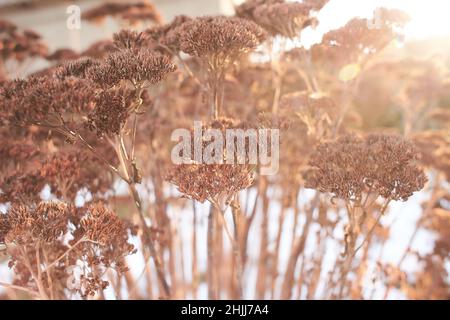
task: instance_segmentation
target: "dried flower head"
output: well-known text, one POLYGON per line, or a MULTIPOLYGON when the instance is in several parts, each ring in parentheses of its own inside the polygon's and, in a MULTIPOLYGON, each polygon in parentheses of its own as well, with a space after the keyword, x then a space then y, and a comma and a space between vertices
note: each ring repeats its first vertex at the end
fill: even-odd
POLYGON ((75 115, 81 112, 88 112, 93 106, 92 100, 95 92, 95 86, 88 80, 71 77, 62 80, 49 76, 47 77, 31 78, 27 80, 17 80, 7 83, 6 86, 0 89, 0 99, 2 111, 7 115, 10 121, 20 124, 37 124, 50 125, 60 124, 64 115, 70 114, 75 115))
POLYGON ((343 27, 339 29, 330 31, 324 35, 321 43, 313 46, 311 50, 313 61, 327 63, 331 62, 339 67, 346 64, 359 62, 366 57, 378 52, 399 36, 399 30, 408 19, 403 12, 396 10, 391 10, 380 8, 378 15, 380 25, 376 28, 369 28, 370 22, 366 19, 362 19, 356 18, 351 20, 343 27))
POLYGON ((60 79, 64 79, 69 77, 86 78, 88 73, 89 69, 100 64, 100 62, 96 60, 89 58, 80 58, 80 59, 66 63, 58 68, 55 73, 56 77, 60 79))
POLYGON ((406 201, 413 193, 422 189, 427 179, 423 171, 416 163, 419 155, 412 143, 399 136, 382 134, 371 134, 363 139, 353 136, 343 136, 336 141, 321 144, 313 154, 310 161, 312 170, 307 177, 307 187, 316 189, 322 192, 329 192, 340 198, 348 200, 355 199, 360 199, 364 192, 372 192, 387 199, 406 201))
MULTIPOLYGON (((201 202, 207 200, 213 203, 223 205, 224 202, 230 201, 232 197, 241 190, 247 188, 253 184, 253 171, 252 166, 245 164, 226 164, 226 153, 224 149, 224 163, 220 164, 216 163, 212 164, 182 164, 173 166, 169 171, 166 178, 169 182, 177 186, 179 191, 185 196, 201 202)), ((204 126, 201 130, 214 129, 221 130, 224 135, 226 129, 236 128, 240 127, 231 120, 222 118, 213 121, 209 124, 204 126)), ((206 147, 208 141, 202 141, 206 147)))
POLYGON ((0 146, 0 169, 10 163, 14 164, 16 166, 26 160, 30 160, 31 159, 40 153, 39 148, 30 141, 16 140, 10 138, 12 137, 1 137, 5 139, 0 146))
POLYGON ((213 16, 215 17, 205 17, 197 18, 185 24, 185 31, 181 36, 181 50, 189 54, 198 57, 207 57, 213 64, 212 69, 225 64, 227 60, 233 61, 241 54, 255 49, 266 37, 266 33, 257 25, 250 21, 234 17, 213 16))
POLYGON ((116 214, 100 203, 96 203, 88 206, 86 209, 86 214, 80 219, 80 225, 83 229, 83 235, 89 240, 97 243, 103 246, 114 245, 121 254, 133 251, 133 246, 127 243, 128 237, 128 233, 124 224, 116 214))
POLYGON ((5 61, 9 59, 14 59, 18 61, 22 61, 30 57, 46 57, 48 49, 46 45, 41 40, 40 35, 30 30, 18 31, 17 26, 7 21, 0 21, 0 59, 5 61))
POLYGON ((141 47, 146 39, 145 37, 145 33, 129 30, 122 30, 119 32, 114 34, 113 37, 113 42, 116 47, 120 50, 129 49, 137 49, 141 47))
POLYGON ((184 24, 192 20, 192 19, 184 15, 180 15, 173 18, 172 22, 159 26, 155 26, 146 30, 145 33, 148 37, 150 39, 155 43, 163 48, 165 53, 169 50, 169 54, 177 53, 181 50, 180 46, 181 38, 188 24, 184 24))
POLYGON ((65 48, 61 49, 57 49, 52 53, 46 56, 46 59, 50 61, 60 62, 78 59, 80 56, 78 53, 71 49, 65 48))
POLYGON ((82 15, 83 19, 93 22, 101 22, 108 16, 115 17, 127 21, 133 25, 141 21, 146 21, 153 22, 158 24, 162 22, 162 17, 153 4, 148 1, 140 1, 142 2, 130 3, 118 3, 112 2, 103 4, 86 11, 82 15))
POLYGON ((261 4, 254 6, 250 14, 246 9, 244 15, 245 15, 269 32, 272 36, 281 35, 285 37, 293 38, 299 36, 302 29, 312 24, 315 20, 310 17, 310 14, 313 8, 309 5, 304 3, 292 2, 269 1, 268 3, 261 4))
POLYGON ((134 90, 119 88, 111 88, 102 91, 96 96, 95 101, 96 105, 94 109, 88 116, 88 126, 91 130, 96 131, 99 136, 106 134, 118 134, 124 125, 131 111, 131 108, 134 102, 135 94, 134 90))
POLYGON ((23 244, 32 243, 38 239, 45 242, 52 242, 56 241, 66 233, 68 229, 68 219, 67 210, 71 209, 64 204, 56 202, 42 202, 32 209, 22 205, 13 205, 7 213, 7 217, 9 225, 9 231, 5 237, 6 242, 10 243, 23 244))
POLYGON ((13 171, 6 177, 1 181, 1 187, 2 193, 0 193, 0 201, 4 203, 11 202, 27 203, 40 200, 40 193, 45 185, 45 180, 40 176, 38 172, 25 173, 18 171, 13 171))
POLYGON ((102 59, 106 57, 110 54, 116 51, 117 49, 112 40, 101 40, 96 42, 91 45, 84 51, 79 55, 81 56, 88 57, 96 59, 102 59))
POLYGON ((90 78, 101 86, 113 86, 118 84, 123 80, 127 80, 136 85, 138 84, 143 85, 146 83, 155 84, 164 79, 168 73, 175 71, 176 67, 167 56, 145 49, 137 51, 128 49, 109 55, 104 63, 89 70, 90 78))
POLYGON ((106 288, 109 283, 102 278, 106 268, 113 268, 120 273, 127 271, 123 261, 125 256, 134 253, 134 247, 128 243, 128 231, 126 226, 115 214, 100 203, 94 204, 78 209, 71 205, 61 202, 42 202, 36 205, 13 205, 6 214, 0 216, 0 240, 5 242, 8 246, 8 253, 12 256, 9 265, 16 274, 16 281, 21 285, 36 288, 41 296, 53 296, 60 299, 64 297, 64 289, 79 293, 84 298, 106 288), (79 264, 83 264, 82 273, 76 287, 74 282, 69 284, 68 277, 73 276, 74 268, 79 264), (44 276, 34 277, 33 274, 41 274, 44 276), (67 243, 67 237, 73 238, 67 243))
POLYGON ((75 199, 78 191, 84 188, 90 191, 94 198, 97 193, 107 191, 111 186, 112 180, 105 170, 103 163, 90 152, 86 150, 81 151, 77 150, 58 151, 58 153, 42 162, 41 166, 38 170, 39 174, 51 188, 51 191, 59 197, 66 199, 75 199))

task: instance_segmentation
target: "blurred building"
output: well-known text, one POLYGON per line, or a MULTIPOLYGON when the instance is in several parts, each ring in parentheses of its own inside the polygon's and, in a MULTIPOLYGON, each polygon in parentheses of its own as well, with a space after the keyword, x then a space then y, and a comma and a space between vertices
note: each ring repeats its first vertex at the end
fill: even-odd
MULTIPOLYGON (((68 17, 67 8, 71 5, 78 5, 82 11, 93 7, 107 1, 97 0, 80 0, 76 1, 54 0, 0 0, 0 19, 8 20, 16 24, 20 27, 34 30, 41 34, 50 46, 50 50, 54 50, 58 48, 71 48, 77 50, 81 50, 85 48, 95 41, 102 39, 110 35, 120 27, 115 21, 107 20, 103 26, 93 25, 82 20, 81 30, 68 30, 66 23, 68 17)), ((167 22, 177 15, 182 14, 194 16, 213 14, 229 14, 233 12, 233 0, 152 0, 151 2, 157 7, 167 22)), ((118 2, 123 2, 128 0, 114 0, 118 2)))

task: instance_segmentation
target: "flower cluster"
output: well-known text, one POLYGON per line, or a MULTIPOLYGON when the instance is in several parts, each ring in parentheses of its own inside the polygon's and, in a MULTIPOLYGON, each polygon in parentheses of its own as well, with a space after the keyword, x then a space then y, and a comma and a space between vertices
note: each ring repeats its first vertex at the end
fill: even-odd
POLYGON ((38 77, 25 80, 17 80, 7 83, 4 87, 0 89, 0 101, 2 114, 8 117, 11 122, 22 124, 31 124, 35 123, 46 124, 59 124, 63 119, 63 115, 68 114, 75 114, 88 111, 93 107, 92 101, 95 91, 95 86, 88 80, 71 77, 62 80, 50 76, 46 77, 38 77))
POLYGON ((113 37, 113 42, 116 47, 120 50, 131 49, 136 49, 140 48, 145 40, 145 33, 138 32, 136 31, 126 30, 122 30, 119 32, 114 34, 113 37))
MULTIPOLYGON (((213 164, 200 164, 199 163, 174 165, 169 171, 166 178, 169 182, 177 186, 179 191, 185 196, 201 202, 208 200, 214 203, 222 204, 230 200, 237 193, 241 190, 250 187, 253 183, 253 176, 252 167, 247 164, 226 164, 226 152, 224 152, 224 162, 213 164)), ((231 120, 223 118, 213 121, 209 124, 204 126, 202 130, 213 129, 221 130, 224 135, 226 129, 237 128, 241 126, 236 124, 231 120)), ((206 147, 207 140, 202 142, 206 147)))
POLYGON ((83 13, 82 18, 93 22, 101 22, 108 16, 112 16, 127 21, 133 25, 141 21, 150 21, 158 24, 162 22, 162 17, 151 2, 144 1, 133 3, 118 3, 112 2, 103 4, 86 11, 83 13))
POLYGON ((13 205, 8 212, 0 217, 0 240, 8 245, 12 259, 9 265, 16 274, 18 284, 36 287, 42 297, 62 297, 65 289, 77 292, 84 298, 106 288, 108 282, 101 279, 98 269, 113 268, 119 272, 127 271, 122 261, 125 256, 134 253, 134 247, 128 243, 128 231, 124 224, 115 214, 100 203, 90 205, 79 209, 62 202, 42 202, 36 205, 13 205), (70 272, 74 272, 73 267, 77 265, 81 260, 85 266, 79 286, 72 286, 68 278, 72 276, 70 272), (65 240, 68 236, 74 238, 68 242, 65 240), (101 284, 94 289, 93 283, 101 284))
POLYGON ((290 38, 298 37, 303 29, 311 24, 315 23, 315 19, 311 18, 310 13, 315 9, 319 7, 320 10, 320 4, 314 3, 311 5, 308 3, 290 2, 278 1, 280 0, 272 1, 251 0, 244 3, 237 8, 237 15, 251 20, 257 23, 274 36, 279 35, 290 38))
POLYGON ((3 192, 0 196, 1 201, 16 203, 27 203, 31 201, 36 201, 40 199, 39 195, 44 186, 48 184, 54 194, 65 199, 75 199, 78 191, 86 187, 93 195, 100 192, 104 192, 110 188, 112 182, 110 177, 105 171, 101 162, 90 153, 85 151, 66 150, 68 151, 62 151, 42 161, 37 169, 22 170, 16 170, 11 173, 1 181, 1 188, 3 192))
POLYGON ((93 81, 102 86, 113 86, 118 84, 123 80, 127 80, 133 83, 142 85, 146 83, 154 84, 159 82, 165 78, 168 73, 175 71, 176 67, 171 62, 168 57, 146 49, 135 51, 130 49, 126 49, 115 53, 110 54, 104 62, 97 66, 91 68, 89 76, 93 81))
POLYGON ((88 116, 88 126, 92 131, 96 131, 99 136, 106 134, 118 134, 123 127, 130 113, 135 102, 135 90, 132 90, 120 88, 111 88, 102 91, 96 96, 95 101, 96 107, 88 116))
POLYGON ((83 78, 87 78, 89 69, 100 64, 100 62, 96 60, 89 58, 81 58, 76 60, 67 62, 58 68, 55 73, 55 76, 60 79, 63 79, 71 77, 83 78))
POLYGON ((266 33, 257 25, 250 21, 234 17, 229 17, 216 16, 212 17, 205 17, 197 18, 182 25, 185 31, 180 35, 181 40, 180 47, 182 51, 196 57, 204 57, 210 60, 212 69, 218 69, 218 66, 223 66, 227 60, 233 61, 241 54, 255 49, 266 37, 266 33))
POLYGON ((370 20, 356 18, 349 21, 346 25, 339 29, 330 31, 324 35, 321 43, 313 46, 311 50, 313 60, 319 62, 333 61, 334 64, 341 66, 350 63, 358 63, 363 58, 379 51, 385 47, 399 36, 398 30, 409 19, 403 12, 397 10, 379 9, 378 18, 380 25, 375 28, 369 28, 370 20))
POLYGON ((310 161, 312 168, 307 177, 307 187, 334 194, 338 198, 349 200, 361 199, 363 193, 374 193, 387 199, 406 201, 413 193, 422 189, 427 180, 423 171, 417 164, 419 154, 411 142, 405 140, 397 135, 371 134, 363 139, 350 135, 342 137, 335 141, 321 144, 313 154, 310 161))
POLYGON ((16 25, 10 22, 4 20, 0 20, 0 59, 5 60, 12 59, 22 61, 30 57, 46 57, 48 49, 46 45, 42 43, 40 35, 33 31, 29 30, 19 31, 16 25))
POLYGON ((191 21, 192 19, 188 17, 183 15, 179 15, 174 18, 172 22, 159 26, 155 26, 146 30, 145 33, 150 39, 158 45, 163 47, 163 52, 172 54, 177 53, 181 50, 180 46, 181 36, 189 25, 184 23, 191 21))

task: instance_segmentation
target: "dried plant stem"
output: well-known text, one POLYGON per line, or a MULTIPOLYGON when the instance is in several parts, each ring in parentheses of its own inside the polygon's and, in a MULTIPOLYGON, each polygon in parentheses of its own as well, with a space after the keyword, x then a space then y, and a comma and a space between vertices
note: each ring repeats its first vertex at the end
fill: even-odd
POLYGON ((311 202, 311 206, 307 212, 306 220, 303 228, 302 233, 297 239, 292 249, 288 262, 284 277, 284 280, 282 285, 281 298, 285 300, 290 298, 292 294, 292 288, 294 284, 295 271, 300 254, 304 251, 305 244, 308 237, 310 227, 312 222, 313 214, 315 208, 319 200, 319 196, 317 193, 315 197, 311 202))
POLYGON ((207 242, 208 254, 208 265, 207 269, 208 279, 208 295, 209 299, 214 300, 218 299, 218 290, 216 282, 216 274, 218 270, 216 270, 215 241, 215 236, 214 232, 215 226, 215 210, 213 205, 211 205, 209 214, 208 219, 207 242))
MULTIPOLYGON (((38 289, 39 296, 40 298, 45 300, 49 300, 49 298, 46 292, 45 287, 42 282, 42 279, 37 275, 32 267, 28 257, 29 257, 27 250, 24 248, 19 248, 21 252, 25 266, 26 266, 30 273, 32 278, 36 285, 38 289)), ((37 267, 40 268, 40 266, 37 267)))
POLYGON ((60 256, 51 263, 48 266, 47 264, 46 268, 42 271, 48 273, 51 268, 53 267, 60 261, 65 257, 80 244, 88 240, 84 238, 82 238, 76 242, 73 246, 70 246, 68 250, 67 250, 60 256))
POLYGON ((5 80, 7 80, 8 76, 7 78, 7 72, 5 66, 5 64, 2 58, 0 58, 0 81, 5 80))
MULTIPOLYGON (((431 195, 424 210, 423 215, 418 220, 415 227, 413 232, 409 238, 407 246, 397 264, 397 268, 400 269, 404 261, 408 255, 411 251, 413 244, 422 225, 424 218, 428 216, 438 200, 440 199, 441 193, 440 194, 441 186, 441 175, 437 174, 431 190, 431 195)), ((383 298, 385 300, 387 299, 392 288, 392 284, 388 284, 385 291, 383 298)))
POLYGON ((235 280, 236 283, 234 293, 236 299, 243 299, 243 285, 242 281, 243 269, 242 259, 240 245, 240 228, 241 222, 240 224, 241 216, 240 207, 237 198, 235 198, 231 207, 232 209, 232 213, 234 225, 234 238, 232 244, 233 247, 234 267, 233 269, 236 275, 235 280))
POLYGON ((197 297, 199 280, 198 267, 198 263, 197 242, 197 212, 194 200, 193 203, 193 223, 192 244, 192 286, 191 284, 193 298, 196 299, 197 297))
POLYGON ((127 156, 124 154, 125 150, 120 147, 121 145, 120 140, 124 139, 123 138, 123 132, 121 132, 119 136, 119 142, 115 145, 118 145, 119 147, 115 149, 119 157, 120 162, 122 166, 125 180, 128 184, 129 189, 130 193, 134 200, 134 203, 138 211, 138 215, 141 227, 143 231, 143 239, 149 250, 154 262, 158 279, 164 291, 165 296, 170 299, 171 293, 170 288, 165 278, 165 277, 161 261, 157 253, 153 239, 151 237, 151 231, 147 224, 145 220, 141 199, 138 193, 134 182, 131 178, 126 160, 127 156))
POLYGON ((37 292, 31 289, 24 287, 10 284, 2 282, 0 282, 0 286, 9 289, 17 290, 25 292, 31 295, 36 297, 40 297, 40 296, 39 292, 37 292))
POLYGON ((285 217, 285 212, 284 207, 282 207, 279 215, 278 226, 278 230, 275 243, 275 248, 273 254, 272 270, 271 281, 271 299, 274 299, 275 295, 276 284, 278 277, 278 267, 280 246, 283 228, 285 217))
POLYGON ((248 218, 244 219, 243 220, 244 223, 241 227, 241 255, 243 268, 245 269, 245 268, 247 261, 247 251, 249 232, 253 222, 256 215, 258 203, 259 196, 259 192, 257 191, 253 205, 252 210, 248 218))
POLYGON ((353 255, 354 257, 360 249, 369 241, 377 225, 378 225, 388 206, 391 201, 391 199, 387 199, 383 205, 379 213, 375 222, 360 245, 354 250, 353 255))

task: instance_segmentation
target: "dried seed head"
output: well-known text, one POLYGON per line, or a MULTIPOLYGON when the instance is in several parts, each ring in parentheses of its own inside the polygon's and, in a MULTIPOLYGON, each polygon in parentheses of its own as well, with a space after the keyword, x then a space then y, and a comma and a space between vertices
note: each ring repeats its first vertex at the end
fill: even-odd
POLYGON ((101 22, 108 16, 116 17, 117 18, 128 21, 132 25, 142 21, 150 21, 158 24, 162 22, 162 17, 153 4, 147 1, 140 1, 142 2, 130 3, 116 3, 112 2, 103 4, 86 11, 82 15, 83 19, 93 22, 101 22))
POLYGON ((256 48, 266 37, 266 33, 257 25, 250 21, 234 17, 213 16, 215 17, 203 17, 195 19, 182 25, 185 29, 181 36, 181 50, 193 56, 211 58, 215 57, 224 60, 228 59, 233 61, 242 53, 248 52, 256 48))
MULTIPOLYGON (((183 15, 179 15, 174 18, 172 22, 161 26, 156 26, 146 30, 145 33, 152 41, 161 46, 165 49, 169 49, 171 54, 173 53, 177 53, 181 50, 180 46, 181 36, 184 32, 187 25, 184 23, 191 21, 192 19, 188 17, 183 15)), ((167 54, 167 50, 163 50, 167 54)))
POLYGON ((306 178, 308 188, 316 189, 322 192, 329 192, 340 198, 348 200, 355 199, 361 199, 363 192, 372 192, 387 199, 406 201, 413 193, 422 189, 427 179, 422 169, 416 165, 419 154, 411 143, 396 135, 372 134, 363 139, 353 136, 345 136, 340 138, 335 142, 322 143, 313 154, 309 163, 313 168, 306 178))
POLYGON ((279 35, 292 38, 300 35, 302 29, 317 22, 311 15, 312 11, 318 11, 330 0, 309 0, 301 2, 286 2, 283 0, 248 0, 236 8, 236 15, 243 18, 253 21, 269 32, 272 36, 279 35))
POLYGON ((136 49, 141 48, 144 42, 145 40, 146 42, 145 33, 140 32, 128 30, 122 30, 119 32, 114 34, 113 37, 113 42, 116 47, 120 50, 129 49, 136 49))
POLYGON ((70 77, 87 78, 87 73, 89 69, 100 64, 101 63, 96 60, 89 58, 82 58, 77 60, 69 62, 63 65, 57 69, 55 73, 56 77, 60 79, 64 79, 70 77))
POLYGON ((80 54, 81 56, 88 57, 95 59, 102 59, 106 57, 117 50, 116 46, 114 45, 112 40, 102 40, 94 43, 90 46, 84 51, 80 54))
POLYGON ((136 91, 122 88, 112 88, 101 91, 96 97, 95 102, 96 105, 94 109, 88 116, 88 126, 91 131, 96 131, 99 136, 106 134, 118 134, 125 123, 130 113, 130 108, 134 102, 135 92, 136 91))
POLYGON ((13 122, 19 124, 31 124, 45 122, 55 123, 55 119, 61 119, 62 115, 67 114, 76 114, 89 111, 94 106, 92 101, 95 91, 95 86, 88 80, 71 77, 62 80, 48 76, 48 77, 31 78, 27 80, 19 80, 10 82, 0 89, 0 105, 1 111, 13 122))
MULTIPOLYGON (((253 178, 252 166, 245 164, 195 164, 188 164, 174 165, 169 171, 166 178, 169 182, 177 186, 179 191, 186 197, 202 202, 206 200, 216 203, 222 204, 224 200, 229 200, 241 190, 250 187, 253 183, 253 178)), ((231 120, 223 118, 211 122, 203 127, 203 130, 212 129, 219 129, 225 136, 225 130, 240 127, 231 120)), ((223 153, 225 157, 224 162, 226 161, 226 149, 223 153)), ((208 143, 203 141, 205 147, 208 143)))
POLYGON ((58 49, 56 50, 52 53, 46 56, 46 59, 53 62, 61 62, 78 59, 80 56, 78 53, 71 49, 63 48, 65 49, 58 49))
POLYGON ((342 28, 328 32, 324 35, 321 43, 313 46, 311 50, 313 60, 329 64, 330 62, 338 67, 350 63, 357 63, 364 57, 377 52, 386 46, 399 35, 398 30, 407 20, 403 12, 396 10, 380 9, 379 27, 375 28, 369 28, 369 21, 366 19, 360 19, 356 18, 351 20, 342 28))
POLYGON ((30 57, 43 57, 47 56, 48 50, 47 46, 41 41, 41 36, 31 30, 27 30, 20 32, 14 24, 7 21, 0 21, 0 58, 4 60, 13 59, 18 61, 22 61, 30 57))
POLYGON ((274 3, 276 4, 262 5, 257 7, 253 13, 254 21, 260 25, 272 35, 283 35, 281 36, 292 38, 300 36, 300 32, 306 27, 312 24, 314 20, 310 17, 311 7, 303 3, 274 3))
POLYGON ((68 231, 68 211, 72 209, 64 203, 54 202, 42 202, 33 209, 23 205, 13 205, 7 213, 7 217, 9 225, 9 231, 5 237, 6 243, 27 244, 32 243, 37 240, 45 242, 52 242, 56 241, 68 231))

